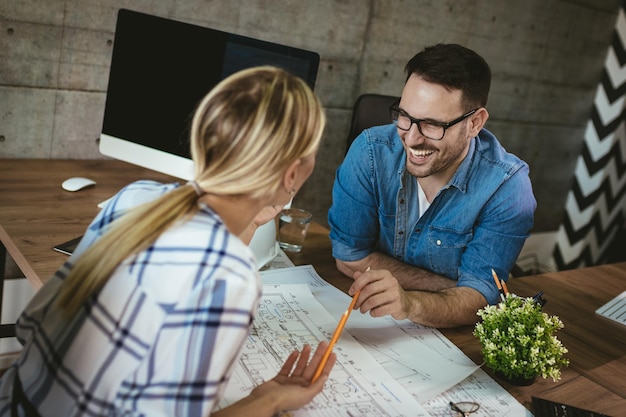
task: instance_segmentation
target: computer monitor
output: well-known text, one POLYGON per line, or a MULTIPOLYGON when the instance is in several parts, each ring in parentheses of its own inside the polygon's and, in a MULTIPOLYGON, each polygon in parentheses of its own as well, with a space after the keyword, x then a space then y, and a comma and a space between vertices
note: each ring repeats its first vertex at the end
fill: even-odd
MULTIPOLYGON (((189 148, 189 135, 191 120, 197 105, 207 92, 225 77, 239 70, 260 65, 278 66, 302 78, 313 90, 319 65, 319 55, 314 52, 269 42, 129 10, 121 9, 118 14, 99 150, 102 154, 186 180, 192 179, 193 169, 189 148)), ((250 244, 261 268, 278 254, 274 225, 269 223, 258 228, 250 244)))
POLYGON ((189 150, 189 129, 194 110, 204 95, 222 79, 239 70, 260 65, 272 65, 280 67, 302 78, 314 89, 319 63, 319 55, 314 52, 269 42, 120 8, 118 14, 99 150, 102 154, 187 180, 192 179, 193 167, 189 150))

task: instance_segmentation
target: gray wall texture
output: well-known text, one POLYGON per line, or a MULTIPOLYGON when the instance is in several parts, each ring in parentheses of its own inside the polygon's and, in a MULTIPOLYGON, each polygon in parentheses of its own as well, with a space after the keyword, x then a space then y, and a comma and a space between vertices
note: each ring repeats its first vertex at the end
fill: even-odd
POLYGON ((408 59, 424 47, 439 42, 460 43, 480 53, 492 65, 492 90, 487 108, 491 116, 487 124, 508 150, 528 162, 538 204, 534 232, 557 230, 563 217, 566 196, 572 182, 577 158, 618 13, 619 0, 257 0, 0 0, 0 158, 102 159, 97 144, 102 122, 117 10, 125 8, 319 52, 321 61, 316 90, 327 110, 329 122, 314 174, 297 196, 294 205, 312 210, 315 220, 325 225, 334 174, 342 159, 354 101, 362 93, 400 94, 404 81, 403 68, 408 59))

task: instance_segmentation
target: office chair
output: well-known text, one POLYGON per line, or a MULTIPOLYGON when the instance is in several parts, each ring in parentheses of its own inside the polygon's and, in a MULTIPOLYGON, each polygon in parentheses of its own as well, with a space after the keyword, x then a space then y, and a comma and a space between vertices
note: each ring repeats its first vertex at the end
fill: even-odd
POLYGON ((356 99, 353 109, 351 125, 346 143, 346 154, 354 139, 365 129, 374 126, 387 124, 391 123, 389 112, 389 107, 399 101, 400 97, 377 94, 363 94, 356 99))

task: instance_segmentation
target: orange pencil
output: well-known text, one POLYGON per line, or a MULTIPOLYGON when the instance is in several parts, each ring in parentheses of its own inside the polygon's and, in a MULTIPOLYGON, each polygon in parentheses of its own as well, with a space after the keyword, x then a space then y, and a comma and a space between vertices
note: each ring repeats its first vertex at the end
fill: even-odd
POLYGON ((501 286, 500 281, 494 269, 493 268, 491 269, 492 275, 492 276, 496 284, 502 301, 505 301, 505 298, 502 285, 501 286))
POLYGON ((505 296, 509 294, 509 292, 505 281, 502 280, 501 282, 503 289, 504 294, 505 296))
MULTIPOLYGON (((350 304, 347 310, 343 314, 333 334, 330 342, 322 358, 320 363, 317 368, 311 383, 313 383, 318 379, 322 372, 334 347, 340 336, 360 294, 361 290, 358 290, 354 295, 350 304)), ((366 270, 366 272, 370 270, 370 266, 366 270)))

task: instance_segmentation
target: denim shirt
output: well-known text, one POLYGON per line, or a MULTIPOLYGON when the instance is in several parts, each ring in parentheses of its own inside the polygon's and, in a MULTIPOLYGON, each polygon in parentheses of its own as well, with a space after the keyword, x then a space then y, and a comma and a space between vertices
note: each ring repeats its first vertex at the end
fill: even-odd
POLYGON ((499 294, 491 273, 492 267, 501 278, 507 278, 533 225, 536 202, 529 177, 529 167, 524 161, 505 151, 493 134, 484 129, 471 142, 469 152, 447 185, 441 189, 420 219, 417 180, 406 171, 406 154, 394 124, 367 129, 357 137, 336 173, 332 197, 333 202, 328 215, 333 256, 342 261, 357 261, 378 250, 401 261, 458 281, 457 285, 476 289, 492 304, 499 301, 499 294))

